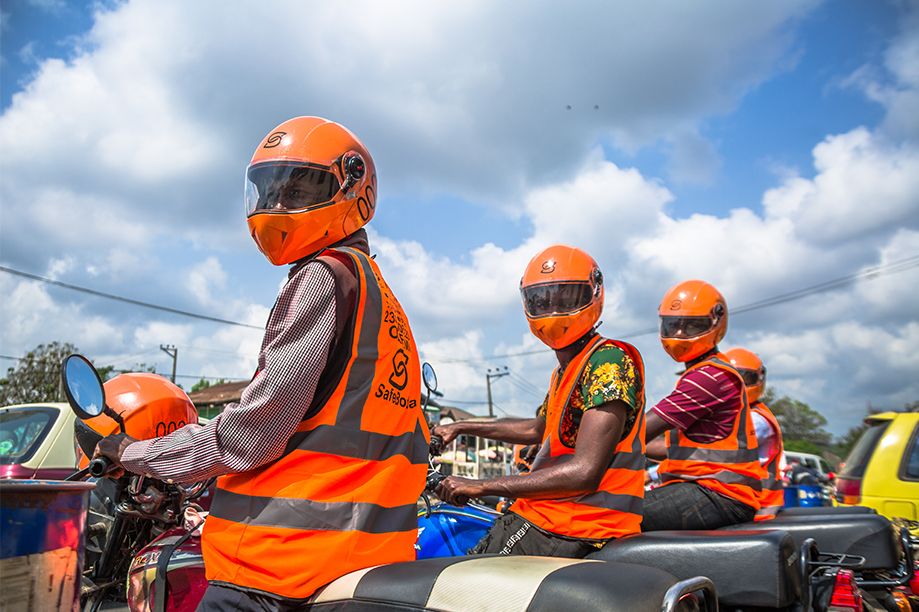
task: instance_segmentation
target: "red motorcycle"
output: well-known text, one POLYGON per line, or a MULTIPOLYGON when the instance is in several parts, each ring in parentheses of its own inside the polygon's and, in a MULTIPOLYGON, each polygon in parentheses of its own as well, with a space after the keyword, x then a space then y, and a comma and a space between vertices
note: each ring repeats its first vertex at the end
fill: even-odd
POLYGON ((168 483, 128 473, 113 478, 110 462, 104 458, 90 459, 98 442, 105 436, 120 432, 138 439, 147 439, 164 435, 198 419, 196 408, 182 390, 164 378, 149 373, 121 374, 103 384, 97 371, 84 356, 72 355, 65 359, 62 369, 63 385, 70 405, 79 418, 75 423, 75 440, 81 469, 67 480, 96 479, 96 487, 92 494, 86 532, 86 554, 81 591, 82 609, 94 612, 107 603, 127 603, 130 609, 181 612, 195 610, 206 588, 200 545, 200 532, 204 510, 210 506, 211 481, 187 485, 168 483))

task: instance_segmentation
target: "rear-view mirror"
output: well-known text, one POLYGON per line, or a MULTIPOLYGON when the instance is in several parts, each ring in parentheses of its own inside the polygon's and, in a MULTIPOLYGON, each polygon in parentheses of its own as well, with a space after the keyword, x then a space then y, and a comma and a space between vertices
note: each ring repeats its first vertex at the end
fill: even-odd
POLYGON ((427 362, 423 362, 422 368, 423 382, 428 391, 428 394, 433 393, 437 388, 437 378, 433 367, 427 362))
POLYGON ((64 390, 68 401, 77 416, 84 420, 98 416, 103 413, 105 406, 104 388, 100 375, 89 360, 85 356, 74 354, 66 357, 62 365, 62 377, 64 390))

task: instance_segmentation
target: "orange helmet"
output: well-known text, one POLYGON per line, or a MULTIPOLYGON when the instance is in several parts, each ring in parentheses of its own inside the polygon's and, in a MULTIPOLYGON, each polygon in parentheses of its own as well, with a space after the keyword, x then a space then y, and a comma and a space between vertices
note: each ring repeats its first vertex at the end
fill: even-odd
POLYGON ((759 399, 763 392, 765 384, 766 373, 766 369, 761 360, 755 353, 743 348, 735 348, 723 353, 728 360, 738 371, 741 375, 744 381, 746 389, 748 403, 751 404, 759 399))
POLYGON ((526 316, 532 333, 552 349, 561 349, 575 342, 596 325, 602 311, 604 295, 602 274, 595 260, 582 250, 564 245, 554 245, 538 253, 528 264, 520 283, 520 288, 526 316))
POLYGON ((281 124, 268 134, 255 151, 247 169, 245 195, 249 230, 258 247, 273 264, 280 265, 296 261, 343 239, 365 225, 374 215, 377 193, 376 173, 372 158, 362 143, 348 130, 339 124, 319 117, 297 117, 281 124))
POLYGON ((660 323, 660 338, 665 351, 677 362, 688 362, 714 349, 723 338, 727 329, 728 314, 725 300, 717 289, 705 281, 691 280, 677 284, 666 292, 659 307, 660 323))
MULTIPOLYGON (((149 373, 130 373, 118 375, 104 383, 106 405, 122 416, 126 434, 140 440, 164 436, 190 423, 198 423, 198 411, 183 390, 162 376, 149 373)), ((84 421, 75 419, 75 435, 79 450, 81 468, 88 465, 87 456, 92 456, 96 445, 103 437, 121 432, 120 427, 113 419, 103 414, 84 421)))

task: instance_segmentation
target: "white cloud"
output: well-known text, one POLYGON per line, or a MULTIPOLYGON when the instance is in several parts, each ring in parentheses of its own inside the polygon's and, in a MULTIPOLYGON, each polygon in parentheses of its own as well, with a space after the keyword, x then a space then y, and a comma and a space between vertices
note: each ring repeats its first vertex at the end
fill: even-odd
MULTIPOLYGON (((916 147, 916 37, 907 26, 889 48, 881 76, 867 69, 855 80, 888 111, 880 128, 854 128, 814 144, 814 176, 784 175, 763 195, 763 213, 747 209, 677 219, 669 210, 676 197, 666 184, 641 172, 603 159, 601 144, 633 152, 654 143, 670 146, 669 180, 702 184, 718 176, 719 154, 702 133, 707 118, 731 112, 747 91, 793 61, 795 23, 815 6, 815 1, 681 3, 664 12, 635 3, 523 4, 401 2, 397 7, 367 1, 350 5, 346 23, 338 5, 288 2, 241 6, 140 0, 101 10, 73 60, 46 59, 0 119, 3 258, 62 277, 90 273, 100 288, 259 325, 267 320, 267 294, 256 301, 240 293, 247 284, 274 285, 275 277, 239 279, 233 263, 243 248, 257 258, 241 225, 240 177, 254 143, 279 121, 300 113, 330 115, 356 130, 374 152, 386 195, 448 194, 514 213, 528 230, 517 243, 498 245, 482 240, 462 258, 450 259, 421 245, 371 232, 379 263, 411 316, 421 348, 439 370, 442 388, 454 399, 483 400, 485 363, 454 361, 538 348, 523 319, 516 287, 524 266, 536 251, 557 241, 581 246, 597 257, 608 281, 605 326, 611 335, 654 325, 658 299, 667 286, 686 277, 704 277, 719 286, 734 306, 917 253, 919 157, 916 147), (180 245, 193 264, 172 258, 180 245)), ((729 341, 764 353, 774 385, 822 407, 839 429, 856 419, 866 400, 893 405, 919 395, 915 376, 916 315, 909 298, 915 270, 732 319, 729 341)), ((180 373, 242 377, 252 373, 260 332, 165 317, 151 321, 106 302, 75 303, 37 285, 1 277, 4 351, 27 350, 42 340, 71 339, 87 352, 167 363, 158 344, 178 344, 180 373)), ((647 360, 650 401, 670 389, 675 368, 652 335, 636 339, 647 360)), ((517 375, 542 388, 555 361, 551 353, 502 359, 517 375)), ((527 415, 540 398, 502 378, 494 387, 497 403, 527 415)))

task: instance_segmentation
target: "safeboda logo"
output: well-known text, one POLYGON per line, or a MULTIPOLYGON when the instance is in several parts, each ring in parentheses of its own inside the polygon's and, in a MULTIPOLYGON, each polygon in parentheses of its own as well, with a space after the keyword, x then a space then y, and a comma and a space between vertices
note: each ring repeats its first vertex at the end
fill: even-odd
POLYGON ((394 354, 392 362, 393 366, 393 371, 389 379, 389 383, 395 388, 401 391, 404 390, 408 382, 408 373, 407 364, 409 360, 408 356, 401 348, 394 354))

